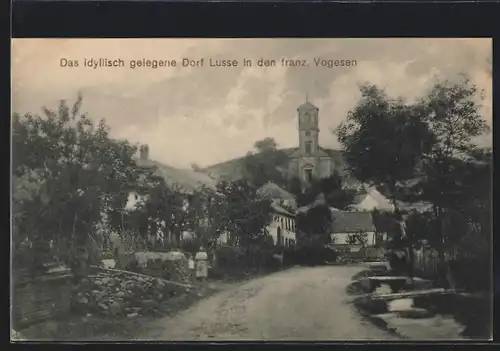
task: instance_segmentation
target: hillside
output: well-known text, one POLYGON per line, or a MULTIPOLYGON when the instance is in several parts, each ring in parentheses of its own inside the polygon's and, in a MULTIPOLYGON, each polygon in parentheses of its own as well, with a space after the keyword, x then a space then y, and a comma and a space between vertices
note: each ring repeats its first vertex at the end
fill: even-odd
POLYGON ((197 172, 187 169, 181 169, 166 165, 153 160, 147 159, 149 160, 137 160, 138 165, 149 167, 156 167, 156 175, 163 177, 168 185, 171 186, 178 184, 187 191, 192 191, 198 187, 204 185, 211 188, 215 188, 217 181, 206 174, 205 173, 197 172))
MULTIPOLYGON (((235 180, 243 178, 244 166, 244 157, 238 158, 204 168, 200 171, 215 179, 235 180)), ((342 157, 342 152, 338 150, 328 149, 322 149, 325 151, 331 156, 335 163, 338 172, 343 178, 345 183, 350 184, 357 184, 360 183, 349 175, 345 167, 345 163, 342 157)), ((289 154, 295 150, 295 148, 288 148, 284 149, 278 150, 289 154)))
MULTIPOLYGON (((219 180, 228 180, 233 181, 243 178, 244 172, 244 156, 204 168, 197 172, 189 169, 181 169, 166 165, 150 159, 146 160, 137 159, 137 163, 142 166, 151 167, 157 167, 157 175, 164 178, 168 185, 178 184, 187 191, 191 191, 202 185, 214 188, 219 180)), ((338 173, 342 176, 346 184, 355 185, 360 183, 350 176, 345 169, 345 164, 343 160, 341 150, 324 149, 333 159, 336 165, 338 173)), ((278 150, 289 154, 296 149, 294 148, 289 148, 278 150)))

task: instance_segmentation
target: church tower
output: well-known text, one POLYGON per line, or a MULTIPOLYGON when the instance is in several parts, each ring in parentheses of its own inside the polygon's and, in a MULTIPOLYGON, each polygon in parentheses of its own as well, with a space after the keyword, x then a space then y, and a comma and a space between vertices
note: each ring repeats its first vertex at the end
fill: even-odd
POLYGON ((315 179, 319 179, 327 177, 332 174, 334 167, 334 161, 329 153, 319 145, 319 121, 318 119, 319 109, 308 101, 306 95, 306 102, 297 108, 298 116, 298 123, 299 143, 298 147, 288 155, 289 159, 288 168, 288 174, 290 178, 298 178, 303 188, 309 186, 315 179))
POLYGON ((302 154, 306 156, 309 155, 316 155, 319 150, 319 132, 318 115, 319 109, 308 101, 306 96, 306 102, 298 107, 298 120, 299 142, 299 148, 302 154))

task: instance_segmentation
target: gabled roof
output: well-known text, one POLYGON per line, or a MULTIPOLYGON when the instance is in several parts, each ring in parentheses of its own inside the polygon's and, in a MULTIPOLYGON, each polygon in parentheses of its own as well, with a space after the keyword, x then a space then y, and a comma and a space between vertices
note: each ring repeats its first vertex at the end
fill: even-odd
POLYGON ((372 217, 370 212, 356 212, 336 211, 332 211, 332 218, 333 220, 331 233, 346 233, 369 232, 375 232, 375 227, 373 223, 372 217))
POLYGON ((278 214, 284 215, 290 217, 294 217, 294 215, 287 210, 280 206, 272 202, 271 207, 273 211, 274 212, 278 214))
POLYGON ((295 197, 290 193, 284 189, 283 189, 274 183, 270 182, 266 183, 262 187, 257 190, 257 194, 262 197, 268 199, 291 200, 295 200, 295 197))

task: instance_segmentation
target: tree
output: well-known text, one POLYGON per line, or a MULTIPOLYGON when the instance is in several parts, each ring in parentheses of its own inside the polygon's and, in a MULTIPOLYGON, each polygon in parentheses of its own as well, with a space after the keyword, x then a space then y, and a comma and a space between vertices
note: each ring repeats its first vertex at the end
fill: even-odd
POLYGON ((205 186, 202 186, 194 191, 194 193, 188 197, 189 201, 188 216, 188 228, 196 234, 197 242, 198 246, 202 245, 206 247, 213 248, 224 231, 223 224, 225 206, 223 194, 205 186))
POLYGON ((336 131, 338 138, 344 149, 344 156, 348 167, 355 178, 361 181, 389 189, 391 200, 396 208, 397 187, 398 183, 412 178, 420 161, 420 156, 427 146, 428 132, 426 126, 421 120, 422 110, 421 106, 405 104, 403 100, 389 98, 383 90, 373 85, 364 85, 360 88, 362 97, 355 108, 349 112, 347 118, 336 131))
MULTIPOLYGON (((475 98, 478 90, 465 75, 459 82, 442 81, 437 83, 431 90, 429 94, 420 101, 421 109, 425 112, 423 120, 431 134, 430 147, 423 151, 423 175, 413 189, 416 198, 432 203, 435 215, 440 224, 438 251, 442 267, 447 267, 444 253, 448 236, 446 228, 453 210, 471 208, 468 204, 471 197, 478 198, 474 195, 477 181, 476 176, 478 171, 485 181, 488 177, 488 167, 482 168, 478 159, 488 154, 482 155, 474 141, 476 137, 488 132, 488 127, 485 120, 481 117, 475 98)), ((442 283, 446 285, 446 278, 441 276, 442 283)))
POLYGON ((348 235, 347 240, 348 245, 359 245, 363 247, 364 248, 367 246, 368 242, 367 233, 361 232, 357 232, 359 233, 350 234, 348 235))
POLYGON ((82 101, 80 96, 71 108, 62 100, 57 111, 44 109, 45 117, 29 114, 22 117, 15 113, 13 117, 13 172, 15 177, 28 184, 35 183, 36 189, 29 197, 22 199, 15 195, 14 200, 17 213, 14 218, 21 216, 23 220, 16 220, 13 225, 22 237, 27 237, 34 242, 53 241, 56 245, 63 246, 64 259, 71 267, 76 281, 85 276, 92 242, 97 240, 95 224, 101 220, 102 212, 108 212, 111 205, 124 207, 126 200, 123 194, 134 187, 141 173, 132 157, 137 149, 126 142, 112 140, 109 136, 109 129, 102 119, 97 126, 84 114, 79 113, 82 101))
POLYGON ((194 163, 192 163, 191 166, 192 170, 196 172, 200 172, 202 169, 198 164, 194 163))
POLYGON ((276 151, 278 146, 274 138, 268 137, 254 143, 254 147, 259 153, 272 152, 276 151))
POLYGON ((288 182, 286 176, 280 167, 286 166, 288 159, 286 154, 282 151, 277 149, 277 144, 274 139, 269 137, 255 143, 254 147, 257 151, 255 153, 249 152, 243 160, 243 165, 245 173, 245 179, 254 186, 258 188, 270 181, 273 182, 282 187, 286 187, 288 182))
POLYGON ((310 186, 304 192, 300 192, 297 196, 297 203, 302 206, 310 204, 322 193, 325 197, 325 201, 329 206, 340 209, 344 209, 351 205, 355 195, 355 191, 343 187, 342 183, 342 179, 338 173, 336 171, 328 177, 323 178, 313 181, 310 186))
POLYGON ((288 183, 288 187, 287 188, 289 192, 297 198, 302 195, 302 185, 300 180, 299 177, 295 176, 291 178, 290 178, 288 183))
POLYGON ((257 195, 255 188, 242 179, 234 182, 221 181, 217 186, 217 192, 221 193, 223 197, 223 213, 222 226, 234 236, 240 246, 248 248, 259 244, 265 235, 264 229, 269 223, 271 219, 271 204, 269 200, 260 199, 257 195))
POLYGON ((299 235, 298 242, 307 245, 325 246, 331 242, 330 236, 333 219, 330 209, 327 205, 318 205, 309 209, 304 213, 299 213, 296 218, 297 231, 299 235))

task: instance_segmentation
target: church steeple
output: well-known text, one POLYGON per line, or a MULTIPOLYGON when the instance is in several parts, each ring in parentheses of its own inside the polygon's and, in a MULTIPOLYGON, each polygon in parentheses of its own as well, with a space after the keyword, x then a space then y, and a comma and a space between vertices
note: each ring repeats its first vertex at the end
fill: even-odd
POLYGON ((316 154, 319 148, 318 141, 319 128, 318 121, 318 115, 319 109, 308 101, 308 95, 306 92, 306 102, 298 107, 298 121, 299 143, 300 150, 305 154, 316 154))

